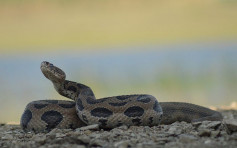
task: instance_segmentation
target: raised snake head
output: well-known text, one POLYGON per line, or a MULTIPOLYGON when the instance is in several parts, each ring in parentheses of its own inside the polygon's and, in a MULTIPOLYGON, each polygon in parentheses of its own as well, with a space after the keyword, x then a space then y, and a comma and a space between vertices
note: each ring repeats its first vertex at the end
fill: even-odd
POLYGON ((61 83, 65 80, 66 76, 66 73, 65 75, 64 71, 50 63, 46 61, 43 61, 41 64, 41 70, 45 77, 52 81, 54 83, 61 83))

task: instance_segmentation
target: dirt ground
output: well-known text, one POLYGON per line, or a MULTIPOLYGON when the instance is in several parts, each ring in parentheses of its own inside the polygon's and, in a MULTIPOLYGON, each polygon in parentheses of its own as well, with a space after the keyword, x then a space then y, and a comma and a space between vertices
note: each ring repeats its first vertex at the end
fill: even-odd
POLYGON ((55 129, 48 133, 36 133, 30 132, 26 133, 22 131, 19 125, 0 124, 0 147, 5 148, 9 147, 14 148, 56 148, 60 147, 64 148, 78 148, 97 147, 114 148, 112 147, 121 148, 154 148, 160 147, 201 148, 219 148, 227 147, 232 148, 237 147, 237 110, 222 110, 220 111, 223 115, 225 119, 221 122, 217 121, 206 121, 192 124, 184 122, 176 122, 170 125, 161 125, 152 127, 142 126, 133 126, 129 127, 123 126, 109 130, 98 129, 98 125, 93 125, 80 128, 74 130, 68 129, 55 129))

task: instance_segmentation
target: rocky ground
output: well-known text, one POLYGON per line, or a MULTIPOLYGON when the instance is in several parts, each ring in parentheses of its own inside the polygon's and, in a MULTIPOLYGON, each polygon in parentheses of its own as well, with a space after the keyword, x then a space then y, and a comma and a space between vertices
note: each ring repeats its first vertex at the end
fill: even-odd
POLYGON ((9 147, 16 148, 51 148, 66 147, 75 148, 98 147, 113 148, 111 147, 121 148, 134 147, 138 148, 169 147, 207 148, 230 147, 237 148, 237 110, 222 110, 221 112, 224 117, 224 122, 214 121, 215 122, 206 121, 192 124, 184 122, 177 122, 170 125, 163 125, 152 127, 143 127, 135 126, 129 127, 123 126, 110 130, 98 129, 98 125, 94 125, 80 128, 73 130, 68 129, 66 130, 55 129, 48 133, 38 133, 36 134, 31 132, 25 133, 22 131, 19 125, 14 125, 0 124, 0 147, 3 148, 9 147))

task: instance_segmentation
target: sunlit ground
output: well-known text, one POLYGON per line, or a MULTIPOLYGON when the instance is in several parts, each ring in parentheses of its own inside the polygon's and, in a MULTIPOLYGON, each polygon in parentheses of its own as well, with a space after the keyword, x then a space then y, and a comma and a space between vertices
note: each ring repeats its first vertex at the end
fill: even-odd
POLYGON ((48 1, 12 0, 10 1, 0 1, 0 109, 0 122, 18 122, 26 104, 31 101, 43 99, 66 99, 56 93, 51 82, 44 77, 39 68, 42 61, 47 60, 62 68, 66 73, 68 79, 86 84, 92 88, 97 98, 127 94, 152 94, 160 101, 183 101, 211 107, 236 108, 237 83, 237 2, 233 0, 211 0, 205 1, 183 0, 176 1, 172 0, 136 1, 94 1, 54 0, 48 1))

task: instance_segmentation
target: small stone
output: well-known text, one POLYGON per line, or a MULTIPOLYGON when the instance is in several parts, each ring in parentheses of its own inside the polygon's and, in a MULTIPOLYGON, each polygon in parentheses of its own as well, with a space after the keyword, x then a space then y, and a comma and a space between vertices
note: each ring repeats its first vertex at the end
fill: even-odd
POLYGON ((138 148, 143 148, 144 147, 142 143, 139 143, 135 146, 138 148))
POLYGON ((6 131, 6 132, 3 133, 5 134, 12 134, 14 132, 10 131, 6 131))
POLYGON ((118 129, 127 130, 128 128, 128 126, 124 125, 120 126, 119 125, 118 129))
POLYGON ((207 128, 217 129, 221 124, 221 121, 212 121, 207 124, 207 128))
POLYGON ((191 131, 188 133, 196 136, 198 135, 198 131, 191 131))
POLYGON ((72 131, 68 133, 67 132, 67 136, 79 136, 84 134, 83 131, 77 130, 76 131, 72 131))
POLYGON ((74 144, 67 147, 74 148, 87 148, 85 147, 87 146, 74 144))
POLYGON ((56 128, 52 130, 46 135, 56 135, 56 133, 60 133, 63 132, 59 129, 56 128))
POLYGON ((180 128, 177 127, 179 126, 172 126, 167 132, 168 134, 173 135, 178 135, 182 133, 182 129, 180 128))
POLYGON ((127 148, 128 146, 129 141, 120 141, 115 143, 114 142, 114 147, 119 148, 127 148))
POLYGON ((32 133, 28 133, 24 136, 27 138, 31 138, 35 135, 32 133))
POLYGON ((83 134, 89 135, 93 132, 89 130, 87 130, 83 132, 85 133, 83 134))
POLYGON ((197 128, 202 129, 217 129, 221 124, 221 122, 219 121, 203 121, 202 124, 197 128))
POLYGON ((65 134, 61 133, 56 133, 55 137, 57 138, 61 138, 67 136, 65 134))
POLYGON ((214 138, 219 136, 220 135, 220 131, 211 131, 211 137, 215 137, 214 138))
POLYGON ((91 140, 90 137, 82 135, 83 136, 79 136, 78 139, 82 141, 84 143, 89 144, 90 140, 91 140))
POLYGON ((13 138, 13 136, 11 135, 6 135, 1 138, 3 140, 12 140, 13 138))
POLYGON ((93 139, 95 140, 91 140, 89 144, 91 146, 98 146, 102 147, 104 144, 104 142, 98 139, 93 139))
POLYGON ((210 144, 211 142, 211 140, 207 139, 209 140, 205 140, 204 143, 205 144, 210 144))
POLYGON ((97 124, 94 124, 92 125, 85 126, 77 129, 75 130, 99 130, 99 125, 97 124))
POLYGON ((24 138, 24 135, 18 135, 19 140, 20 139, 24 138))
POLYGON ((207 129, 204 129, 198 132, 200 133, 198 135, 201 137, 209 137, 211 135, 211 131, 207 129))
POLYGON ((227 134, 228 136, 227 131, 221 131, 220 134, 222 137, 227 136, 227 134))
POLYGON ((136 139, 132 138, 129 140, 133 143, 137 143, 138 142, 138 138, 136 139))
POLYGON ((237 119, 231 119, 229 120, 225 120, 224 123, 226 125, 228 133, 230 133, 230 134, 237 131, 237 119))
POLYGON ((231 136, 230 134, 230 139, 233 140, 237 141, 237 132, 235 134, 234 132, 231 136))
POLYGON ((46 140, 46 135, 38 136, 40 135, 34 135, 32 138, 32 140, 40 144, 44 144, 46 140))
POLYGON ((180 142, 185 143, 189 143, 194 141, 198 139, 195 137, 196 136, 185 134, 183 134, 179 136, 179 138, 180 142))

